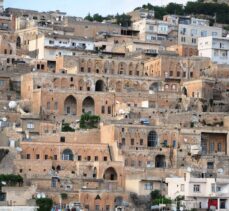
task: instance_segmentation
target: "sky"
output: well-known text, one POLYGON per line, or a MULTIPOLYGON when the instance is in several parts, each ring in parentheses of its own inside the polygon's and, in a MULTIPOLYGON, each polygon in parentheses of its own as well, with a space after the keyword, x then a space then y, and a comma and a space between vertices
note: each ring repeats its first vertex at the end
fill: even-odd
MULTIPOLYGON (((132 11, 135 8, 144 4, 150 3, 153 5, 165 5, 172 1, 172 0, 4 0, 4 8, 10 7, 28 9, 36 10, 41 11, 48 11, 59 10, 65 12, 69 15, 72 15, 80 17, 85 17, 89 12, 92 14, 98 13, 104 15, 120 13, 132 11)), ((188 0, 173 0, 174 4, 175 3, 180 3, 185 4, 188 0)))

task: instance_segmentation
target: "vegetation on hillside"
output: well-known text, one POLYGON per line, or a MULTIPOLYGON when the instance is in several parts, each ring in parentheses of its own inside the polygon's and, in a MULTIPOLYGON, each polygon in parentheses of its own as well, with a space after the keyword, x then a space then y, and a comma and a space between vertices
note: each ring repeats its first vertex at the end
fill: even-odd
MULTIPOLYGON (((205 3, 201 0, 194 2, 188 2, 185 6, 181 4, 173 3, 169 3, 168 5, 164 6, 155 6, 149 3, 147 4, 142 5, 142 7, 137 7, 135 10, 142 8, 155 11, 155 18, 160 19, 162 19, 164 15, 170 14, 185 15, 193 15, 197 16, 204 15, 210 20, 210 23, 213 23, 214 21, 218 22, 216 23, 229 24, 229 5, 225 4, 220 4, 216 2, 214 3, 205 3)), ((92 21, 96 21, 101 22, 111 20, 116 20, 113 22, 124 26, 130 26, 131 24, 131 18, 130 16, 123 13, 124 14, 122 14, 103 16, 97 13, 93 15, 89 14, 84 18, 87 20, 92 21)))
POLYGON ((39 208, 38 207, 38 211, 50 211, 52 208, 53 204, 53 200, 49 198, 39 198, 41 199, 36 199, 36 204, 39 208))
POLYGON ((81 114, 80 123, 80 128, 83 129, 87 129, 98 128, 98 125, 100 121, 100 117, 95 115, 91 115, 90 113, 86 113, 82 115, 81 114))
POLYGON ((20 175, 8 174, 1 174, 0 177, 0 187, 1 185, 14 186, 19 185, 20 187, 23 183, 23 179, 20 175))

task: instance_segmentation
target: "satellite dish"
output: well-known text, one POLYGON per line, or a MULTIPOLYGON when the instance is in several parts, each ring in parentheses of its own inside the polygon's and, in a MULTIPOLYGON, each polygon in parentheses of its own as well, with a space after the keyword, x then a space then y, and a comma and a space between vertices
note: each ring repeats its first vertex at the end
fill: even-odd
POLYGON ((46 197, 45 193, 41 193, 41 198, 46 198, 46 197))
POLYGON ((0 182, 3 184, 1 185, 5 185, 8 184, 4 181, 0 182))
POLYGON ((6 122, 7 120, 6 116, 5 118, 4 116, 2 119, 3 122, 6 122))
POLYGON ((39 192, 37 195, 38 200, 39 199, 41 198, 41 194, 39 192))
POLYGON ((224 169, 220 168, 217 170, 217 173, 222 174, 224 173, 224 169))
POLYGON ((14 101, 10 101, 8 105, 10 109, 13 109, 17 107, 17 102, 14 101))
POLYGON ((7 107, 5 106, 2 108, 5 110, 7 110, 7 107))
POLYGON ((191 167, 187 167, 187 172, 191 173, 192 172, 192 168, 191 167))

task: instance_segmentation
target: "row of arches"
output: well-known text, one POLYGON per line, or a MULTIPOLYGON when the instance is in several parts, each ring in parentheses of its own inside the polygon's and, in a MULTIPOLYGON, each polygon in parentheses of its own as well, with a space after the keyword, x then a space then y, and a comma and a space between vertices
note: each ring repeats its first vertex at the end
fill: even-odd
MULTIPOLYGON (((67 97, 64 102, 64 114, 67 115, 76 115, 77 113, 77 102, 75 97, 71 95, 67 97)), ((83 113, 87 113, 94 114, 95 107, 95 103, 93 98, 89 96, 83 100, 82 107, 82 109, 83 113)))
POLYGON ((143 75, 144 66, 142 63, 128 62, 121 61, 121 62, 116 61, 100 60, 94 60, 90 59, 86 60, 85 59, 81 59, 80 62, 80 72, 95 73, 99 74, 103 73, 108 74, 114 74, 142 76, 143 75))

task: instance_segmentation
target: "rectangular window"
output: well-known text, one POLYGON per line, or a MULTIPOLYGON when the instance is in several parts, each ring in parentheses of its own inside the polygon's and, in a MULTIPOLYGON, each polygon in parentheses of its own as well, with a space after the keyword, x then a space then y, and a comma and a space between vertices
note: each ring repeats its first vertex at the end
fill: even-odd
POLYGON ((145 183, 144 188, 146 190, 152 190, 153 188, 151 183, 145 183))
POLYGON ((220 142, 218 145, 218 152, 222 152, 222 144, 220 142))
POLYGON ((39 159, 40 157, 40 155, 38 154, 36 154, 36 159, 39 159))
POLYGON ((214 143, 210 143, 210 153, 214 153, 214 143))
POLYGON ((98 205, 95 206, 95 211, 100 211, 100 206, 98 205))
POLYGON ((200 192, 200 185, 194 185, 193 188, 193 192, 200 192))
POLYGON ((50 110, 50 102, 47 102, 47 109, 50 110))
POLYGON ((54 155, 54 160, 57 160, 57 155, 54 155))
POLYGON ((45 155, 45 160, 48 160, 48 155, 45 155))
POLYGON ((125 146, 125 138, 122 138, 122 146, 125 146))
POLYGON ((181 37, 181 42, 186 42, 186 38, 185 37, 181 37))
POLYGON ((108 106, 108 114, 111 114, 111 106, 108 106))
POLYGON ((180 191, 183 192, 184 192, 184 184, 181 184, 180 187, 180 191))
POLYGON ((60 137, 60 142, 64 143, 65 141, 65 137, 60 137))
POLYGON ((212 183, 211 186, 211 192, 215 193, 216 191, 216 187, 215 183, 212 183))
POLYGON ((106 211, 110 211, 110 205, 106 205, 106 211))
POLYGON ((54 41, 53 40, 49 40, 49 44, 52 44, 50 45, 54 44, 54 41))
POLYGON ((97 161, 98 161, 98 156, 95 156, 94 160, 97 161))
POLYGON ((192 43, 195 44, 196 44, 196 38, 192 38, 192 43))
POLYGON ((54 105, 54 110, 58 110, 58 102, 55 102, 54 105))
POLYGON ((34 124, 32 123, 27 123, 27 129, 34 129, 34 124))
POLYGON ((143 139, 140 139, 140 144, 142 147, 143 143, 143 139))
POLYGON ((201 31, 201 37, 206 37, 207 35, 207 31, 201 31))
POLYGON ((105 112, 105 106, 102 106, 101 109, 101 113, 104 114, 105 112))
POLYGON ((214 169, 214 162, 207 162, 207 169, 214 169))
POLYGON ((81 162, 82 158, 79 154, 78 159, 79 162, 80 160, 81 162))
POLYGON ((27 154, 26 157, 26 159, 30 159, 30 154, 27 154))
POLYGON ((107 157, 105 156, 103 160, 106 161, 107 161, 107 157))
POLYGON ((134 139, 131 139, 131 145, 134 145, 134 139))
POLYGON ((173 140, 173 148, 176 148, 176 140, 173 140))

